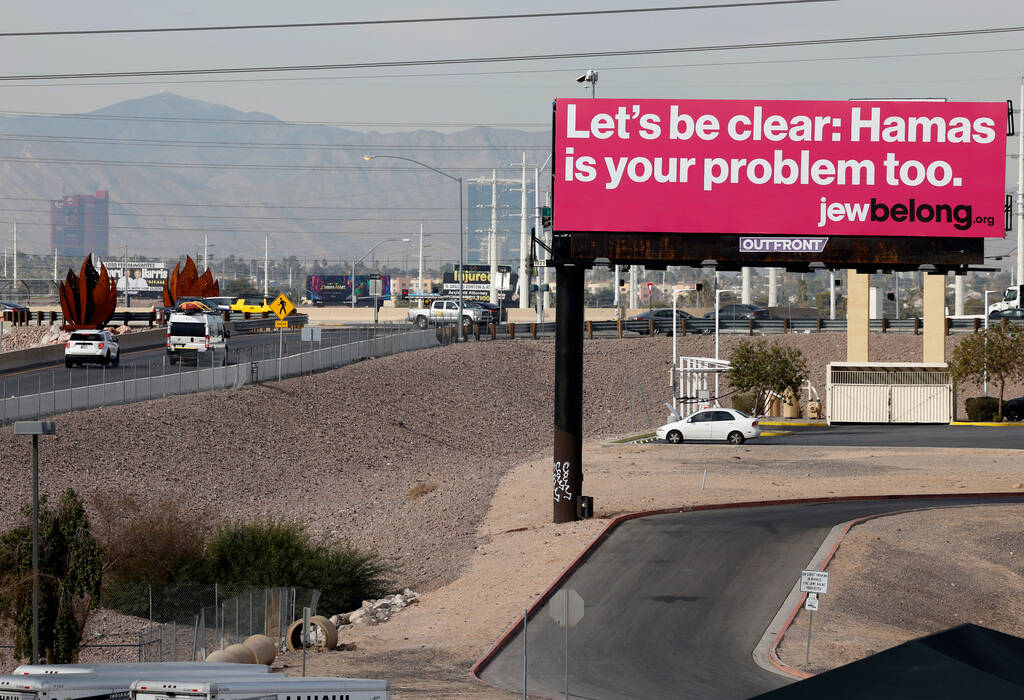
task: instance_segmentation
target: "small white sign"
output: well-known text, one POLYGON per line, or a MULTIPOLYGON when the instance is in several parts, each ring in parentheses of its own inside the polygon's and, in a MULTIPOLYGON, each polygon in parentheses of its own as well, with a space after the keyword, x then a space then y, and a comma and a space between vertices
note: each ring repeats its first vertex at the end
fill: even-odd
POLYGON ((823 571, 803 570, 801 576, 800 592, 820 594, 827 594, 828 590, 828 580, 829 576, 828 572, 823 571))
POLYGON ((811 611, 817 611, 819 602, 818 598, 816 593, 808 593, 805 602, 804 610, 811 611))

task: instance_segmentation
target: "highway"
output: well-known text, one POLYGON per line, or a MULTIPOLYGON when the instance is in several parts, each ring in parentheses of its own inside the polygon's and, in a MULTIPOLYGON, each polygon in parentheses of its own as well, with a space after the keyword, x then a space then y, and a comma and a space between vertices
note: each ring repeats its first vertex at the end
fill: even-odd
MULTIPOLYGON (((66 368, 62 361, 45 365, 11 370, 0 374, 0 396, 8 397, 33 395, 37 393, 120 381, 124 379, 138 379, 165 374, 189 373, 196 371, 196 366, 189 363, 180 363, 174 366, 167 365, 164 346, 121 353, 120 367, 103 369, 100 365, 66 368)), ((278 357, 279 335, 271 330, 257 333, 234 333, 228 341, 228 364, 278 357)), ((322 329, 322 347, 362 340, 373 336, 374 326, 352 326, 322 329)), ((299 330, 284 332, 285 353, 292 354, 309 349, 310 343, 301 341, 299 330)), ((394 333, 396 326, 379 326, 378 332, 394 333)))
MULTIPOLYGON (((918 508, 943 507, 983 502, 975 497, 951 499, 888 500, 770 506, 654 515, 624 522, 560 586, 576 590, 585 601, 583 620, 568 632, 569 697, 591 700, 684 698, 703 699, 748 698, 791 682, 756 665, 751 653, 800 575, 833 526, 866 515, 918 508)), ((554 625, 546 603, 528 624, 528 690, 531 697, 562 698, 565 691, 565 628, 554 625)), ((485 681, 517 693, 523 690, 523 637, 519 629, 480 674, 485 681)), ((983 501, 1024 503, 1024 495, 983 501)))

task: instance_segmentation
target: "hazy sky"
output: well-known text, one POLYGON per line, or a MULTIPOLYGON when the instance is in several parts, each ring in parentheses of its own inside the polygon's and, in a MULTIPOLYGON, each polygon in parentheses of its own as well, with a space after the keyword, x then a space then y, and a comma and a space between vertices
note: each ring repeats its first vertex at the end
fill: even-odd
MULTIPOLYGON (((423 67, 388 67, 296 73, 188 78, 135 78, 2 82, 3 111, 80 112, 163 90, 291 120, 350 122, 385 127, 389 124, 548 124, 552 97, 584 94, 574 79, 587 68, 600 70, 597 94, 604 97, 755 98, 944 97, 957 100, 1017 99, 1024 66, 1024 33, 831 45, 423 67)), ((357 63, 690 47, 1024 26, 1024 5, 1014 0, 840 0, 833 2, 677 11, 624 15, 344 27, 153 34, 0 38, 0 76, 94 72, 357 63)), ((39 3, 8 3, 4 10, 3 32, 368 20, 710 4, 717 0, 604 0, 504 3, 475 1, 358 3, 317 0, 289 3, 248 0, 83 3, 58 0, 39 3)))
MULTIPOLYGON (((307 72, 252 73, 220 76, 0 80, 0 114, 83 112, 164 90, 292 121, 328 122, 358 129, 456 128, 475 124, 549 129, 552 98, 587 95, 575 78, 588 69, 599 70, 598 97, 799 99, 908 98, 938 97, 953 100, 1019 100, 1024 61, 1023 32, 755 49, 722 49, 626 56, 476 63, 451 66, 386 66, 307 72)), ((1015 27, 1024 27, 1024 5, 1018 0, 840 0, 769 6, 724 7, 631 14, 338 27, 74 36, 0 37, 0 78, 48 74, 370 63, 711 47, 1015 27)), ((258 0, 177 0, 173 3, 52 1, 5 3, 2 32, 17 32, 406 19, 653 7, 723 5, 722 0, 575 0, 557 3, 526 0, 517 3, 459 0, 361 3, 315 0, 287 3, 258 0)), ((1017 160, 1007 157, 1007 187, 1016 187, 1017 160)), ((1004 253, 1016 245, 1012 240, 988 242, 987 251, 1004 253)), ((1016 153, 1016 138, 1007 150, 1016 153)))

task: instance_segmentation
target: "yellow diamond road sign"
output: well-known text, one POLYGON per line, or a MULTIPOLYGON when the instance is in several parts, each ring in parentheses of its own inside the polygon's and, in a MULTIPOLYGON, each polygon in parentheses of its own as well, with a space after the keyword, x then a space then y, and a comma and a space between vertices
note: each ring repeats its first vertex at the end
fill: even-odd
POLYGON ((279 319, 283 320, 295 309, 294 305, 284 294, 280 294, 270 305, 272 311, 277 315, 279 319))

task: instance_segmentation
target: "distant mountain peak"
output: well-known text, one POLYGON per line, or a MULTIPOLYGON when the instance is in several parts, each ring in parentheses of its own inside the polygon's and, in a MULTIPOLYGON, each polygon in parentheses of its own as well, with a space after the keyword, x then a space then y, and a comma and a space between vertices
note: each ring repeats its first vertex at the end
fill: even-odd
POLYGON ((238 120, 250 118, 264 120, 276 118, 262 113, 246 113, 220 104, 189 98, 170 92, 163 91, 145 97, 119 102, 94 111, 89 114, 116 116, 143 117, 162 117, 208 119, 227 119, 238 120))

